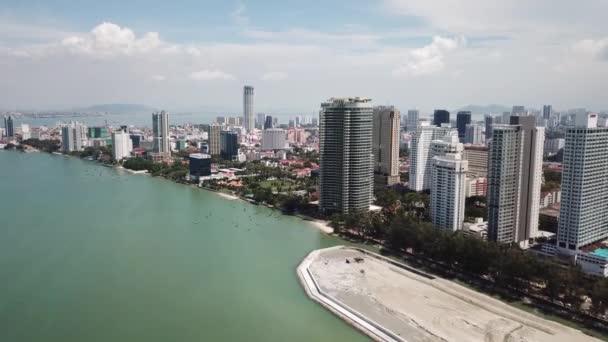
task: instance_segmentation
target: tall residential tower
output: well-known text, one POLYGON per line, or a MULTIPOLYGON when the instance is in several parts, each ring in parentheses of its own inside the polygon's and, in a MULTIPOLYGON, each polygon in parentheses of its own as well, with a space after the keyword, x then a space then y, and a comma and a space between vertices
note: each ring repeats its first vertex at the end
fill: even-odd
POLYGON ((356 97, 352 98, 332 98, 321 105, 320 130, 320 187, 319 206, 321 211, 327 213, 335 212, 342 213, 347 213, 355 211, 368 211, 371 203, 373 180, 372 148, 373 112, 371 99, 356 97))
POLYGON ((169 114, 164 111, 152 113, 153 128, 154 152, 161 153, 170 154, 169 133, 169 114))
POLYGON ((373 109, 373 122, 372 147, 374 158, 374 182, 375 186, 380 187, 391 186, 399 183, 399 148, 400 114, 399 110, 393 107, 380 106, 373 109))
POLYGON ((518 242, 522 247, 527 247, 529 239, 536 237, 538 232, 540 190, 542 179, 542 159, 544 139, 544 127, 535 127, 535 118, 531 116, 511 116, 509 125, 493 125, 493 137, 489 147, 488 160, 488 240, 504 243, 518 242))

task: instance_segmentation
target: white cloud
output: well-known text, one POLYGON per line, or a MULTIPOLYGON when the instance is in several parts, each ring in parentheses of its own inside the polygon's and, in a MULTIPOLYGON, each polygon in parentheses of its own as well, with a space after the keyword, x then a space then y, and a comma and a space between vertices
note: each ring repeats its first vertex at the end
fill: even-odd
POLYGON ((285 80, 288 78, 288 74, 284 72, 268 72, 263 75, 261 79, 263 80, 270 81, 280 81, 285 80))
POLYGON ((166 77, 162 75, 154 75, 150 78, 154 81, 165 81, 166 79, 166 77))
POLYGON ((405 76, 416 76, 434 74, 442 71, 445 67, 445 59, 447 54, 456 49, 465 45, 466 43, 465 39, 461 37, 452 39, 439 36, 435 36, 432 42, 424 47, 412 50, 407 58, 406 63, 393 70, 393 75, 398 77, 405 76))
POLYGON ((222 71, 216 70, 200 70, 202 71, 193 72, 189 74, 189 78, 195 80, 203 81, 216 80, 233 80, 237 79, 231 74, 222 71))
POLYGON ((608 61, 608 37, 600 39, 585 39, 578 42, 573 45, 575 50, 591 56, 600 60, 608 61))
POLYGON ((121 27, 112 23, 105 22, 95 27, 89 34, 77 36, 71 36, 66 38, 61 41, 61 45, 72 53, 107 56, 120 55, 131 55, 141 53, 146 53, 164 46, 166 44, 161 41, 157 32, 149 32, 144 34, 141 38, 137 38, 133 31, 126 27, 121 27))

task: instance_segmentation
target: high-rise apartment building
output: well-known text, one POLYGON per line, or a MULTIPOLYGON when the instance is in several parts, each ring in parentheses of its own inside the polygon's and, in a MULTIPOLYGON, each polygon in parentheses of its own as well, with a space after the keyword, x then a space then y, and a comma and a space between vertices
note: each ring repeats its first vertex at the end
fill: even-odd
POLYGON ((450 124, 450 115, 449 111, 440 109, 434 111, 433 120, 433 125, 440 127, 444 124, 450 124))
POLYGON ((254 86, 244 86, 243 105, 244 126, 247 130, 251 130, 255 128, 254 113, 254 86))
POLYGON ((209 145, 209 154, 213 156, 219 156, 221 152, 221 137, 222 125, 217 123, 212 123, 209 128, 209 133, 208 137, 209 145))
POLYGON ((75 151, 81 151, 83 147, 83 137, 86 137, 86 132, 84 126, 77 122, 72 122, 61 127, 62 137, 62 151, 65 153, 69 153, 75 151))
POLYGON ((262 139, 262 143, 261 150, 270 150, 285 149, 287 146, 287 133, 285 130, 277 128, 271 128, 263 131, 262 139))
POLYGON ((373 119, 372 152, 374 156, 374 186, 381 187, 391 186, 400 182, 399 171, 399 143, 400 121, 400 114, 399 110, 391 106, 382 106, 373 108, 373 119))
POLYGON ((4 116, 4 120, 5 134, 7 137, 13 137, 14 135, 14 122, 12 116, 8 115, 10 116, 4 116))
POLYGON ((408 110, 407 116, 406 127, 406 131, 409 132, 415 132, 417 129, 419 125, 419 111, 414 109, 410 110, 408 110))
POLYGON ((131 153, 133 149, 132 140, 130 139, 130 135, 122 130, 119 130, 112 133, 112 156, 114 160, 119 161, 126 158, 130 157, 131 153))
POLYGON ((346 213, 357 211, 369 210, 372 197, 373 175, 372 135, 373 127, 373 112, 371 99, 356 97, 352 98, 332 98, 321 105, 320 132, 320 175, 319 184, 320 188, 319 207, 322 212, 329 213, 333 212, 346 213))
POLYGON ((481 126, 476 124, 468 124, 465 130, 464 143, 469 144, 479 145, 484 143, 484 139, 483 130, 481 126))
POLYGON ((488 162, 488 239, 503 243, 517 242, 523 247, 527 247, 529 239, 536 237, 538 232, 538 219, 540 195, 540 190, 542 179, 542 158, 544 138, 544 127, 535 127, 535 118, 531 116, 511 116, 509 125, 495 125, 493 131, 493 137, 489 147, 488 162))
POLYGON ((157 153, 170 154, 169 133, 169 114, 164 111, 152 113, 153 128, 154 150, 157 153))
POLYGON ((433 178, 431 191, 430 214, 434 227, 451 232, 461 229, 464 220, 465 200, 465 175, 467 171, 467 161, 461 159, 461 153, 449 153, 449 154, 434 157, 432 163, 432 176, 433 178))
MULTIPOLYGON (((430 189, 430 180, 432 157, 435 156, 431 154, 431 143, 435 140, 440 139, 453 130, 447 125, 440 127, 432 126, 427 122, 421 122, 416 132, 413 133, 411 143, 409 178, 409 189, 416 191, 421 191, 430 189)), ((457 140, 457 132, 456 137, 457 140)))
POLYGON ((594 113, 579 113, 575 118, 575 126, 566 128, 565 144, 563 158, 563 170, 561 184, 562 194, 557 239, 559 248, 572 253, 589 244, 608 238, 608 211, 606 206, 608 202, 608 142, 608 127, 597 127, 598 115, 594 113))
POLYGON ((552 115, 552 106, 550 105, 544 105, 543 108, 542 115, 543 119, 547 120, 551 119, 552 115))
POLYGON ((486 115, 484 118, 485 128, 485 132, 484 130, 485 136, 485 140, 487 141, 492 138, 492 127, 494 119, 491 115, 486 115))
POLYGON ((471 178, 480 178, 478 177, 486 178, 488 170, 488 148, 483 145, 472 145, 466 144, 464 146, 463 159, 468 161, 468 171, 467 175, 471 178))
POLYGON ((465 137, 466 133, 466 128, 471 122, 471 112, 469 111, 459 111, 457 114, 456 123, 458 132, 458 136, 461 142, 464 142, 465 137))
POLYGON ((273 121, 273 117, 269 115, 267 116, 266 116, 263 129, 267 129, 274 128, 273 121))
POLYGON ((236 132, 226 131, 222 131, 220 137, 220 141, 221 149, 220 154, 222 159, 231 161, 237 159, 239 151, 238 135, 236 132))

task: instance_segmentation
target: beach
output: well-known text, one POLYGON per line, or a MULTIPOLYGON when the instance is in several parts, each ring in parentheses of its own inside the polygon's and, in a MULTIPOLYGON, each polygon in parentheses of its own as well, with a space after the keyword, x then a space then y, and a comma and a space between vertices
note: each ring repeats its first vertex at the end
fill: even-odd
MULTIPOLYGON (((375 257, 352 248, 334 247, 313 252, 305 259, 309 262, 306 272, 314 278, 319 290, 341 306, 349 308, 389 332, 410 342, 437 341, 494 341, 545 342, 598 341, 579 331, 531 314, 506 304, 489 296, 479 293, 445 279, 426 275, 418 271, 397 266, 379 256, 375 257), (362 258, 361 262, 356 262, 354 258, 362 258)), ((375 335, 369 335, 377 340, 384 340, 375 335)), ((300 277, 305 272, 300 270, 300 277)))

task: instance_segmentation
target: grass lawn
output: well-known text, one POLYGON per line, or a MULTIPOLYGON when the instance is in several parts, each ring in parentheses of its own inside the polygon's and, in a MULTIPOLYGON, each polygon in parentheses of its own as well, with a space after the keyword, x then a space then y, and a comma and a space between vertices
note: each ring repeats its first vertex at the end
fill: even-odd
POLYGON ((287 181, 277 180, 267 180, 259 183, 261 188, 268 188, 272 190, 277 190, 278 187, 281 186, 283 191, 288 191, 291 186, 292 190, 296 190, 295 184, 292 183, 287 181))

